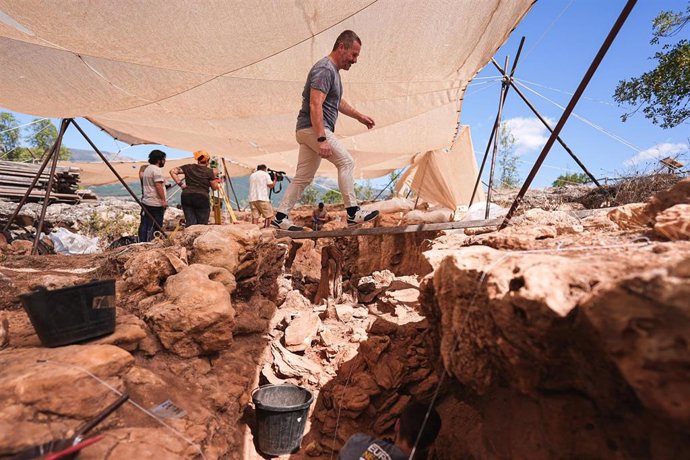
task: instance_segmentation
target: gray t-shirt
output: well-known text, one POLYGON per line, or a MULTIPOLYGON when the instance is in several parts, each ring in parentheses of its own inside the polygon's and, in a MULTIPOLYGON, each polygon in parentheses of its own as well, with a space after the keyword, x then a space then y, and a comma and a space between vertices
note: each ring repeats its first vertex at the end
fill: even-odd
POLYGON ((160 198, 156 189, 155 183, 164 183, 165 181, 162 168, 155 165, 149 164, 144 171, 142 178, 143 194, 142 203, 149 206, 159 207, 163 207, 163 202, 160 198))
POLYGON ((323 109, 324 127, 335 133, 335 126, 338 115, 339 104, 342 96, 342 84, 338 70, 333 62, 326 56, 313 65, 309 73, 304 87, 303 94, 302 106, 297 119, 297 130, 308 128, 312 126, 310 115, 310 90, 313 88, 322 92, 327 95, 323 104, 323 109))
POLYGON ((408 456, 403 453, 400 449, 391 442, 375 438, 362 433, 358 433, 351 436, 343 447, 339 450, 339 460, 408 460, 408 456))

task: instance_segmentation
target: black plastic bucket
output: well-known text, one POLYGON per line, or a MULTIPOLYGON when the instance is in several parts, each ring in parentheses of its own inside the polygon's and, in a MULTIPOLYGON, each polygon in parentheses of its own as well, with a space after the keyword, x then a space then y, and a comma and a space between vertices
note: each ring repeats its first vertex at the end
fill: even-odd
POLYGON ((282 455, 296 452, 300 447, 310 406, 313 401, 313 395, 311 391, 303 387, 289 384, 281 385, 265 385, 253 390, 252 399, 256 409, 256 417, 257 447, 262 453, 270 455, 282 455))
POLYGON ((115 280, 104 280, 55 290, 40 288, 30 293, 20 295, 21 302, 42 344, 47 347, 55 347, 75 343, 109 334, 115 331, 115 280))

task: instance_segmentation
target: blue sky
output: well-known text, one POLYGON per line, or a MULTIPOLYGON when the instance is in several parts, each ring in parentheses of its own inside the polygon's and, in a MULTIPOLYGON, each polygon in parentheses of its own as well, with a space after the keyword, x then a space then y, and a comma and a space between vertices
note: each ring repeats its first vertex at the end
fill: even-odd
MULTIPOLYGON (((575 111, 584 121, 571 116, 560 135, 596 177, 615 177, 653 168, 657 157, 679 154, 683 163, 690 163, 687 152, 690 133, 687 122, 676 128, 664 130, 654 125, 639 113, 624 123, 619 119, 626 109, 617 106, 611 97, 619 80, 638 75, 654 67, 651 57, 657 48, 650 46, 652 20, 661 9, 685 10, 687 0, 667 0, 663 2, 639 0, 586 90, 575 111)), ((515 76, 524 86, 521 90, 554 127, 563 110, 542 97, 565 107, 576 88, 626 2, 622 0, 539 0, 494 57, 502 65, 506 54, 514 58, 521 36, 525 35, 526 40, 515 76)), ((497 109, 500 86, 497 70, 490 64, 479 73, 466 92, 460 121, 471 126, 475 153, 480 163, 497 109)), ((503 116, 516 140, 515 148, 520 155, 519 172, 522 182, 548 138, 548 133, 515 93, 511 93, 506 102, 503 116)), ((547 186, 559 175, 565 172, 580 172, 579 168, 557 143, 552 149, 532 186, 537 187, 547 186)), ((101 150, 116 152, 138 159, 145 158, 152 146, 130 146, 115 141, 85 120, 79 122, 101 150)), ((69 128, 64 144, 72 148, 91 148, 74 128, 69 128)), ((170 157, 189 156, 187 152, 166 148, 170 157)), ((21 123, 28 123, 34 117, 17 114, 21 123)), ((690 27, 686 27, 676 39, 690 36, 690 27)), ((385 184, 387 180, 381 179, 377 183, 385 184)))
MULTIPOLYGON (((624 123, 619 118, 626 111, 614 102, 612 96, 619 81, 640 74, 653 68, 656 62, 649 59, 657 49, 649 44, 652 19, 663 9, 683 11, 687 4, 686 0, 663 1, 639 0, 574 110, 575 114, 621 140, 617 140, 571 115, 560 136, 596 177, 616 177, 636 171, 648 170, 656 166, 656 158, 681 153, 683 163, 688 163, 688 141, 690 130, 687 122, 673 129, 661 129, 638 113, 624 123)), ((626 2, 622 0, 543 0, 537 2, 494 58, 502 65, 507 54, 513 59, 522 36, 527 37, 515 76, 531 89, 564 107, 577 87, 626 2)), ((487 65, 467 90, 460 121, 471 126, 475 152, 480 162, 497 112, 500 85, 489 78, 500 75, 493 65, 487 65)), ((523 181, 547 139, 549 134, 517 95, 509 93, 503 116, 516 139, 516 148, 520 154, 519 173, 523 181)), ((566 170, 570 172, 582 172, 560 145, 555 144, 533 183, 533 187, 546 186, 566 170)), ((522 91, 543 116, 550 120, 553 128, 563 111, 547 100, 521 86, 522 91)), ((686 27, 674 41, 690 35, 690 27, 686 27)))

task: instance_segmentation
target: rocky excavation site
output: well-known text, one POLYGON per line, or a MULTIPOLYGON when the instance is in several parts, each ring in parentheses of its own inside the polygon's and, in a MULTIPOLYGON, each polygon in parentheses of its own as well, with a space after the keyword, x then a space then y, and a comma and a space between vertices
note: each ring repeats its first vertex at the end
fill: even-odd
MULTIPOLYGON (((31 446, 67 437, 125 392, 133 404, 125 404, 93 430, 104 438, 80 451, 82 459, 259 459, 252 391, 262 384, 294 383, 314 393, 300 450, 281 459, 333 459, 349 436, 357 432, 392 438, 396 418, 409 401, 434 402, 443 422, 430 459, 688 459, 690 419, 690 177, 640 203, 593 210, 578 218, 565 206, 524 209, 503 231, 488 228, 337 238, 291 239, 251 224, 194 226, 151 243, 131 244, 88 255, 30 255, 31 241, 0 239, 0 453, 8 455, 31 446), (18 296, 40 286, 50 289, 114 278, 116 289, 116 329, 112 334, 83 343, 52 348, 42 346, 18 296), (141 408, 159 414, 154 419, 141 408)), ((399 212, 383 214, 373 225, 397 226, 404 216, 399 212)), ((65 210, 49 213, 48 220, 57 227, 65 210)), ((326 230, 345 226, 344 219, 326 224, 326 230)), ((307 219, 310 208, 296 213, 307 219)))

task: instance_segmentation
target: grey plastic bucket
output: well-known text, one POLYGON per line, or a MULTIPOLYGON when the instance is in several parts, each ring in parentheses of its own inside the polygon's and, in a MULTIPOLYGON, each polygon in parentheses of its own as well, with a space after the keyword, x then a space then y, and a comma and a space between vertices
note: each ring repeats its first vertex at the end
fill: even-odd
POLYGON ((311 391, 303 387, 289 384, 277 385, 270 385, 260 386, 252 392, 252 400, 256 408, 256 417, 257 447, 262 453, 270 455, 282 455, 296 452, 300 447, 309 409, 313 401, 313 395, 311 391))

